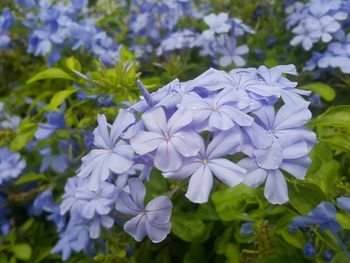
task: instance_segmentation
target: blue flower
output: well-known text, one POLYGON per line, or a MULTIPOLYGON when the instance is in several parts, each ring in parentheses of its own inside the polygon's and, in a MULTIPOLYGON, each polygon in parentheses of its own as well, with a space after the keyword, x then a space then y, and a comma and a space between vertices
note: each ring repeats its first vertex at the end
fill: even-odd
POLYGON ((135 122, 135 118, 133 114, 125 110, 121 109, 113 124, 113 125, 108 124, 104 115, 100 114, 98 116, 98 126, 94 131, 94 145, 98 148, 93 150, 82 159, 82 165, 78 174, 78 176, 84 178, 89 176, 89 186, 91 190, 97 190, 101 182, 106 181, 109 177, 111 172, 118 174, 121 174, 127 171, 134 163, 132 159, 134 156, 132 148, 127 144, 120 140, 122 133, 126 131, 129 126, 135 122))
POLYGON ((252 235, 254 232, 253 228, 254 224, 255 223, 250 222, 246 222, 241 225, 240 234, 242 235, 249 236, 247 235, 252 235))
POLYGON ((148 131, 139 131, 130 141, 131 145, 135 152, 142 155, 155 151, 154 165, 162 171, 173 171, 178 169, 182 163, 182 156, 189 157, 194 156, 199 152, 201 144, 201 137, 196 133, 190 130, 183 129, 192 121, 192 117, 180 110, 174 113, 168 120, 165 112, 162 107, 156 107, 147 112, 142 115, 142 121, 147 130, 148 131), (191 141, 187 141, 186 138, 192 138, 191 141))
POLYGON ((330 230, 335 233, 336 232, 340 230, 341 228, 339 224, 336 220, 336 208, 330 203, 325 201, 320 203, 317 207, 309 212, 307 216, 300 216, 296 217, 293 221, 296 226, 305 228, 310 227, 315 225, 319 225, 321 230, 323 231, 328 230, 330 230))
POLYGON ((56 130, 61 129, 66 127, 65 122, 64 116, 63 112, 59 112, 51 111, 46 114, 47 124, 44 124, 40 123, 38 129, 35 134, 36 139, 40 140, 47 139, 53 134, 56 130))
POLYGON ((124 230, 129 234, 134 237, 135 240, 140 242, 147 234, 153 243, 158 243, 164 240, 169 233, 171 228, 170 218, 172 209, 172 204, 166 196, 160 196, 152 200, 144 207, 144 200, 146 192, 145 186, 143 184, 141 179, 133 178, 128 181, 130 190, 130 194, 123 191, 119 194, 119 197, 116 202, 116 209, 121 213, 126 215, 135 216, 124 224, 124 230))
POLYGON ((4 147, 0 149, 0 185, 9 180, 17 178, 22 172, 26 166, 26 161, 21 159, 21 157, 19 153, 15 153, 10 151, 8 148, 4 147))
POLYGON ((7 207, 6 200, 5 196, 1 195, 0 196, 0 212, 1 210, 0 219, 0 233, 4 236, 6 236, 8 233, 11 227, 11 224, 8 218, 7 218, 10 214, 11 210, 7 207))
POLYGON ((317 251, 316 250, 312 244, 310 243, 312 242, 308 242, 304 247, 303 251, 305 255, 311 257, 315 255, 317 251))
POLYGON ((350 211, 350 197, 340 197, 338 198, 337 199, 337 206, 341 209, 346 211, 350 211))
POLYGON ((243 180, 246 170, 231 161, 223 158, 226 154, 231 154, 235 153, 242 142, 242 137, 238 129, 219 133, 213 138, 209 145, 205 148, 203 139, 201 149, 197 156, 188 158, 184 161, 179 169, 171 172, 163 173, 165 178, 183 179, 190 176, 190 179, 186 197, 193 202, 198 203, 203 203, 207 202, 213 185, 213 173, 220 180, 231 187, 233 187, 241 183, 243 180))
POLYGON ((58 242, 54 248, 52 249, 51 253, 61 253, 62 255, 62 260, 66 260, 70 257, 72 252, 79 252, 83 250, 88 247, 90 240, 88 231, 88 227, 85 225, 81 225, 69 224, 66 229, 65 231, 60 234, 60 238, 58 242))
POLYGON ((5 48, 9 46, 11 40, 7 33, 14 21, 14 19, 9 8, 4 8, 2 12, 2 15, 0 15, 0 49, 3 48, 5 48))

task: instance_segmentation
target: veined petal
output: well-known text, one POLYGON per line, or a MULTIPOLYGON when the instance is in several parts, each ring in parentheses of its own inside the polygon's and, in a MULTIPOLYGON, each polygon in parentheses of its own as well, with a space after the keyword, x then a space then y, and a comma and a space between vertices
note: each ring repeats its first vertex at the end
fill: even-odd
POLYGON ((170 141, 174 146, 180 154, 186 157, 189 157, 197 155, 200 150, 202 145, 204 144, 203 140, 201 136, 195 132, 191 132, 179 131, 172 135, 170 141))
POLYGON ((126 110, 122 109, 120 109, 118 114, 112 126, 111 131, 111 140, 114 144, 118 138, 121 134, 123 132, 132 124, 136 121, 135 116, 130 112, 126 110))
POLYGON ((280 168, 286 171, 295 177, 302 180, 303 179, 304 179, 308 169, 311 163, 311 159, 307 156, 305 156, 300 158, 291 160, 284 160, 280 168))
POLYGON ((135 152, 141 155, 143 155, 154 150, 163 142, 164 142, 164 139, 161 134, 153 132, 139 131, 134 137, 130 139, 130 143, 135 152))
POLYGON ((114 153, 111 153, 108 157, 107 161, 109 169, 115 173, 117 174, 121 174, 129 170, 134 163, 133 161, 122 156, 114 153))
POLYGON ((178 152, 172 143, 167 141, 163 141, 159 146, 156 153, 154 161, 155 166, 159 169, 164 172, 170 171, 174 171, 180 168, 182 161, 181 155, 178 152))
POLYGON ((226 159, 220 158, 216 159, 213 159, 208 161, 208 166, 213 173, 214 173, 216 177, 224 183, 231 187, 235 186, 239 184, 243 181, 244 175, 246 173, 246 169, 245 169, 230 161, 226 159))
POLYGON ((158 243, 164 240, 166 237, 170 232, 171 226, 170 222, 169 222, 165 224, 158 224, 146 220, 145 223, 147 233, 149 237, 153 243, 158 243))
POLYGON ((131 197, 130 195, 123 191, 122 190, 119 194, 118 199, 117 197, 115 208, 116 206, 116 210, 123 214, 128 215, 136 216, 138 214, 142 211, 143 206, 138 206, 131 197))
POLYGON ((184 161, 179 169, 175 171, 167 172, 163 173, 163 175, 165 178, 174 179, 184 179, 192 175, 202 164, 201 160, 200 159, 196 157, 191 157, 193 158, 189 158, 184 161))
POLYGON ((157 224, 166 224, 169 222, 172 210, 172 204, 168 197, 164 196, 159 196, 152 200, 147 204, 145 209, 146 211, 147 220, 150 222, 157 224))
POLYGON ((188 110, 184 108, 180 108, 172 115, 168 122, 168 125, 169 133, 172 134, 176 133, 177 131, 186 126, 193 120, 193 114, 189 114, 189 112, 188 110))
POLYGON ((139 242, 142 241, 147 234, 146 225, 146 218, 144 214, 142 213, 127 221, 124 225, 124 231, 128 233, 130 235, 137 241, 139 242))
POLYGON ((275 122, 273 128, 275 130, 279 130, 291 128, 296 128, 301 126, 305 124, 311 117, 311 113, 305 105, 300 105, 302 106, 286 104, 280 108, 276 115, 275 122))
POLYGON ((189 182, 188 189, 185 195, 188 199, 195 203, 203 203, 207 202, 213 185, 213 178, 212 173, 208 167, 207 165, 202 165, 191 177, 189 182))
POLYGON ((166 132, 167 126, 167 121, 165 113, 163 108, 161 107, 157 107, 145 112, 142 116, 142 118, 144 125, 147 129, 147 130, 155 133, 162 134, 166 132))
POLYGON ((287 184, 283 175, 279 170, 270 170, 268 174, 265 186, 264 194, 268 201, 273 204, 282 204, 288 202, 289 198, 288 197, 288 191, 287 184))
POLYGON ((209 125, 220 130, 227 130, 233 127, 234 126, 234 122, 232 120, 229 115, 224 112, 217 111, 213 111, 209 118, 209 125))
POLYGON ((240 146, 243 141, 242 134, 240 130, 241 129, 235 128, 227 131, 223 131, 216 134, 213 139, 208 146, 206 152, 208 159, 213 159, 217 158, 222 157, 227 154, 232 154, 236 152, 237 151, 237 147, 240 146))
POLYGON ((278 140, 275 140, 272 145, 268 148, 260 150, 255 150, 254 153, 258 166, 265 169, 278 169, 282 163, 283 158, 282 157, 282 150, 278 140))
POLYGON ((128 184, 130 189, 130 194, 132 198, 132 199, 139 208, 144 207, 144 200, 146 193, 146 189, 141 179, 136 178, 132 178, 128 180, 128 184))

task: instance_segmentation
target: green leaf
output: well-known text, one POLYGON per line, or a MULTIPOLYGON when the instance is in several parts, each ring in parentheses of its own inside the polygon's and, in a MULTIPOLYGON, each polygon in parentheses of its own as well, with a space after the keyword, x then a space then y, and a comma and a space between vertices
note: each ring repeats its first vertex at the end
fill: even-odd
POLYGON ((77 90, 75 89, 66 89, 68 90, 63 90, 56 93, 55 93, 53 97, 51 98, 50 103, 47 108, 47 110, 57 110, 58 107, 69 97, 73 94, 77 92, 77 90))
POLYGON ((58 78, 60 79, 75 80, 75 78, 63 70, 59 68, 49 68, 35 75, 26 82, 29 83, 33 83, 40 80, 47 79, 54 79, 58 78))
POLYGON ((345 252, 338 252, 332 259, 330 262, 331 263, 343 263, 350 262, 350 258, 347 256, 345 252))
POLYGON ((232 227, 230 227, 226 229, 225 230, 215 241, 215 250, 217 254, 223 254, 226 252, 226 248, 230 241, 231 241, 232 233, 232 227))
POLYGON ((40 180, 46 180, 47 178, 44 174, 40 174, 32 172, 25 174, 18 179, 15 183, 17 185, 23 184, 29 182, 40 180))
POLYGON ((8 262, 7 259, 6 255, 2 253, 0 255, 0 263, 7 263, 8 262))
POLYGON ((245 212, 245 208, 246 208, 248 204, 254 204, 257 202, 256 199, 255 190, 247 186, 243 185, 239 185, 232 188, 225 188, 224 190, 218 191, 212 194, 211 198, 215 206, 217 212, 220 218, 225 221, 240 220, 247 220, 247 216, 245 212))
POLYGON ((289 196, 289 201, 292 206, 300 213, 304 215, 306 214, 316 206, 323 201, 327 199, 323 191, 315 184, 311 182, 305 181, 296 181, 288 184, 289 196))
POLYGON ((280 233, 284 240, 295 247, 300 248, 298 249, 303 249, 305 244, 305 239, 303 233, 299 230, 293 233, 291 233, 286 229, 282 229, 280 232, 280 233))
POLYGON ((30 245, 26 243, 20 243, 12 246, 12 251, 17 259, 24 260, 26 261, 30 259, 32 254, 32 249, 30 245))
POLYGON ((326 84, 319 82, 314 82, 316 83, 312 83, 304 85, 299 87, 300 89, 305 90, 311 91, 315 93, 317 93, 323 98, 328 101, 332 101, 335 98, 336 94, 336 93, 332 87, 326 84))
POLYGON ((209 234, 209 230, 210 230, 207 225, 202 222, 201 220, 195 217, 191 214, 178 213, 174 213, 172 216, 171 220, 172 226, 172 230, 171 230, 174 234, 180 238, 185 241, 199 243, 203 242, 208 238, 209 234))
POLYGON ((340 224, 343 229, 350 229, 350 216, 348 215, 346 215, 342 213, 338 212, 336 215, 336 221, 340 224))
POLYGON ((15 151, 19 151, 25 147, 33 138, 38 126, 36 123, 32 123, 27 119, 28 120, 23 120, 14 139, 12 141, 10 145, 11 150, 15 151))
POLYGON ((237 245, 232 243, 229 243, 226 247, 225 255, 230 263, 235 263, 240 262, 240 254, 239 249, 237 245))
POLYGON ((66 62, 66 65, 68 69, 77 71, 81 71, 81 65, 79 61, 73 57, 68 57, 70 58, 67 58, 65 62, 66 62))
POLYGON ((337 106, 330 108, 322 114, 316 119, 316 125, 321 126, 345 127, 350 127, 350 105, 340 105, 342 106, 337 106))
POLYGON ((184 258, 183 263, 194 263, 198 262, 199 263, 206 262, 205 257, 205 251, 202 245, 198 244, 191 244, 189 251, 185 254, 184 258))

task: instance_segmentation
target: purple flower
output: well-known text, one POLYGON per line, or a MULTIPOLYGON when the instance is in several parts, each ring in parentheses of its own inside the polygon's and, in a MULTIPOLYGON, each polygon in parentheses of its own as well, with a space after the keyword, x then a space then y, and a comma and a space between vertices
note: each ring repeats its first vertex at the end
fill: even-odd
POLYGON ((247 235, 252 235, 254 232, 253 228, 254 224, 253 222, 246 222, 241 225, 240 234, 242 235, 249 236, 247 235))
POLYGON ((36 139, 40 140, 47 139, 53 134, 56 130, 61 129, 66 127, 65 122, 64 116, 63 112, 59 112, 51 111, 50 112, 46 114, 47 124, 44 124, 40 123, 38 129, 35 134, 36 139))
POLYGON ((336 199, 337 203, 337 206, 341 209, 346 211, 350 211, 350 197, 340 197, 336 199))
POLYGON ((162 107, 157 107, 148 111, 142 115, 142 121, 147 130, 148 131, 139 131, 130 141, 131 145, 137 154, 143 155, 155 151, 154 163, 156 167, 163 171, 172 171, 176 170, 181 166, 183 157, 188 157, 196 155, 199 152, 201 143, 201 137, 197 133, 190 129, 184 129, 192 120, 192 116, 186 114, 181 110, 176 111, 168 120, 165 112, 162 107), (191 137, 191 140, 186 139, 191 137))
POLYGON ((60 234, 60 239, 56 245, 52 250, 51 253, 61 253, 62 255, 62 260, 67 260, 70 256, 73 251, 75 252, 79 252, 88 247, 90 240, 87 226, 83 225, 79 225, 69 224, 65 231, 60 234))
POLYGON ((23 170, 26 166, 26 161, 21 159, 21 157, 19 153, 15 153, 10 151, 8 148, 4 147, 0 149, 0 186, 6 181, 17 178, 22 172, 23 170))
POLYGON ((108 124, 104 115, 98 115, 98 126, 94 131, 94 145, 99 148, 93 150, 82 159, 82 165, 78 175, 80 178, 89 177, 89 186, 91 190, 96 190, 99 188, 99 184, 109 178, 111 172, 118 174, 121 174, 127 171, 133 164, 133 149, 119 138, 128 127, 135 122, 135 118, 133 114, 125 110, 121 109, 113 124, 113 125, 108 124))
POLYGON ((209 40, 213 40, 215 36, 215 34, 227 33, 231 28, 231 27, 228 20, 229 18, 227 13, 222 12, 217 15, 213 13, 212 13, 208 15, 203 18, 204 21, 209 27, 210 28, 204 31, 203 32, 204 37, 209 40))
POLYGON ((213 185, 213 174, 223 182, 231 187, 238 185, 243 181, 243 175, 247 171, 231 161, 227 159, 223 158, 226 154, 231 154, 235 153, 242 142, 242 137, 240 131, 235 129, 223 132, 217 134, 206 148, 205 148, 203 140, 202 143, 201 149, 197 156, 193 157, 187 158, 179 169, 175 171, 164 173, 162 174, 167 178, 182 179, 191 176, 186 196, 190 201, 197 203, 203 203, 207 202, 213 185))
POLYGON ((135 216, 124 224, 124 230, 129 234, 134 237, 135 240, 140 242, 147 234, 153 243, 158 243, 164 240, 169 233, 171 228, 170 218, 172 209, 172 204, 166 196, 160 196, 152 200, 144 207, 144 200, 146 192, 145 186, 143 184, 141 179, 133 178, 129 180, 130 195, 125 192, 121 192, 116 202, 116 209, 121 213, 126 215, 135 216))
POLYGON ((305 246, 303 250, 304 254, 307 256, 311 257, 315 255, 317 251, 316 250, 312 244, 310 243, 312 242, 308 242, 305 246))
POLYGON ((310 227, 314 225, 319 225, 321 230, 321 231, 330 230, 335 233, 336 232, 340 230, 341 228, 338 222, 336 222, 336 208, 330 203, 325 201, 320 203, 317 207, 310 211, 307 216, 300 216, 296 217, 293 221, 293 223, 299 227, 305 228, 310 227))
POLYGON ((180 105, 180 108, 183 107, 189 111, 193 111, 194 120, 193 121, 196 125, 196 127, 203 125, 204 125, 204 129, 210 128, 208 129, 226 130, 230 129, 236 125, 243 126, 250 126, 253 122, 253 118, 240 110, 239 107, 239 97, 237 93, 232 89, 228 88, 219 92, 211 97, 206 98, 202 98, 195 94, 192 96, 185 96, 180 105))
POLYGON ((279 169, 286 171, 299 179, 303 179, 311 161, 308 155, 316 141, 315 134, 301 126, 310 119, 311 113, 303 105, 297 106, 287 104, 282 106, 276 115, 274 109, 270 106, 265 107, 255 112, 256 116, 256 122, 250 127, 246 128, 246 132, 248 133, 254 149, 249 153, 254 159, 248 158, 241 160, 238 164, 247 169, 248 171, 243 183, 252 187, 256 187, 263 183, 266 178, 265 191, 265 197, 273 204, 281 204, 288 201, 288 189, 283 175, 279 169))

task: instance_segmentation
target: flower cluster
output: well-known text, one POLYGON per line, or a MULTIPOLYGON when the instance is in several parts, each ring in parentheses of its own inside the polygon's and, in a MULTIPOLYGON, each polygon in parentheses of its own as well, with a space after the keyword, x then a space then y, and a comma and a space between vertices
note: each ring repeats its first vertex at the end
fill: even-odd
MULTIPOLYGON (((133 0, 130 5, 131 17, 129 22, 130 36, 134 41, 133 49, 139 54, 152 52, 154 48, 160 45, 162 40, 168 37, 172 33, 173 33, 177 24, 181 17, 191 15, 192 4, 190 0, 181 1, 175 0, 168 1, 138 0, 133 0)), ((168 44, 166 43, 164 45, 166 46, 165 50, 169 50, 168 44)), ((173 47, 179 46, 179 43, 173 47)), ((168 43, 172 46, 174 44, 168 43)), ((160 48, 159 52, 161 52, 160 48)))
MULTIPOLYGON (((299 228, 305 229, 306 228, 310 228, 314 226, 318 226, 321 231, 330 231, 335 237, 339 244, 347 255, 350 255, 345 246, 343 242, 340 238, 337 233, 341 230, 341 226, 337 221, 336 214, 337 210, 335 206, 330 202, 324 201, 318 205, 305 216, 299 216, 294 219, 289 229, 290 232, 295 232, 299 228)), ((350 197, 338 197, 337 200, 337 205, 339 209, 346 211, 350 211, 350 197)), ((315 255, 317 251, 309 240, 304 248, 304 254, 311 257, 315 255)), ((331 259, 333 255, 331 251, 324 251, 324 256, 327 262, 331 259)))
POLYGON ((253 33, 253 31, 239 19, 235 18, 229 18, 228 13, 219 13, 218 15, 211 13, 203 18, 204 22, 209 28, 202 32, 196 42, 196 46, 200 47, 200 54, 206 56, 210 56, 216 64, 225 67, 233 64, 237 66, 244 66, 245 62, 242 56, 247 54, 249 50, 247 45, 238 45, 238 37, 242 36, 246 33, 253 33))
POLYGON ((8 34, 8 31, 12 25, 14 20, 10 10, 8 8, 4 8, 2 12, 2 15, 0 15, 0 49, 2 49, 8 47, 11 41, 11 40, 8 34))
POLYGON ((60 2, 53 4, 49 0, 41 1, 21 1, 20 3, 27 13, 26 18, 23 24, 31 30, 31 34, 28 41, 28 52, 37 56, 48 56, 48 63, 52 64, 58 61, 61 57, 61 53, 62 49, 67 48, 74 50, 83 48, 99 58, 105 65, 113 65, 119 57, 119 45, 101 29, 96 26, 97 19, 87 17, 87 1, 76 1, 72 0, 69 4, 60 2))
POLYGON ((147 91, 140 81, 137 81, 143 95, 142 100, 127 109, 121 109, 113 124, 109 124, 104 115, 98 115, 98 126, 94 131, 94 148, 82 160, 82 165, 75 178, 70 179, 67 183, 61 206, 61 213, 70 212, 70 222, 67 228, 72 224, 84 225, 92 239, 99 236, 101 226, 109 228, 114 224, 110 213, 133 216, 124 226, 124 230, 140 242, 147 234, 153 242, 161 242, 170 231, 170 219, 172 204, 166 196, 157 197, 145 206, 144 201, 146 190, 142 181, 149 179, 152 168, 160 170, 165 178, 181 180, 189 178, 186 198, 195 203, 207 203, 213 187, 215 177, 228 186, 233 187, 241 183, 255 188, 266 181, 265 196, 273 204, 281 204, 288 201, 287 185, 282 171, 286 171, 298 179, 303 179, 310 162, 308 154, 316 141, 315 134, 303 127, 311 117, 307 101, 300 95, 308 95, 308 92, 296 89, 297 83, 289 81, 283 74, 296 74, 295 66, 291 65, 269 68, 262 66, 258 68, 239 68, 227 73, 212 68, 196 78, 187 82, 173 81, 151 94, 147 91), (237 153, 242 153, 247 156, 237 163, 237 153), (277 110, 281 102, 285 103, 277 110))
POLYGON ((295 36, 290 42, 292 46, 302 45, 303 49, 307 51, 311 50, 313 46, 319 43, 326 43, 328 47, 322 52, 314 52, 313 56, 307 63, 305 69, 312 71, 317 67, 321 69, 338 68, 344 73, 350 73, 349 35, 346 35, 347 22, 350 16, 349 1, 345 0, 327 1, 329 0, 312 0, 305 4, 297 2, 289 6, 286 10, 288 14, 287 21, 287 28, 292 30, 295 36))
POLYGON ((6 147, 2 147, 4 148, 0 148, 0 187, 5 182, 18 177, 26 166, 26 161, 21 159, 21 157, 19 153, 15 153, 11 151, 6 147))

